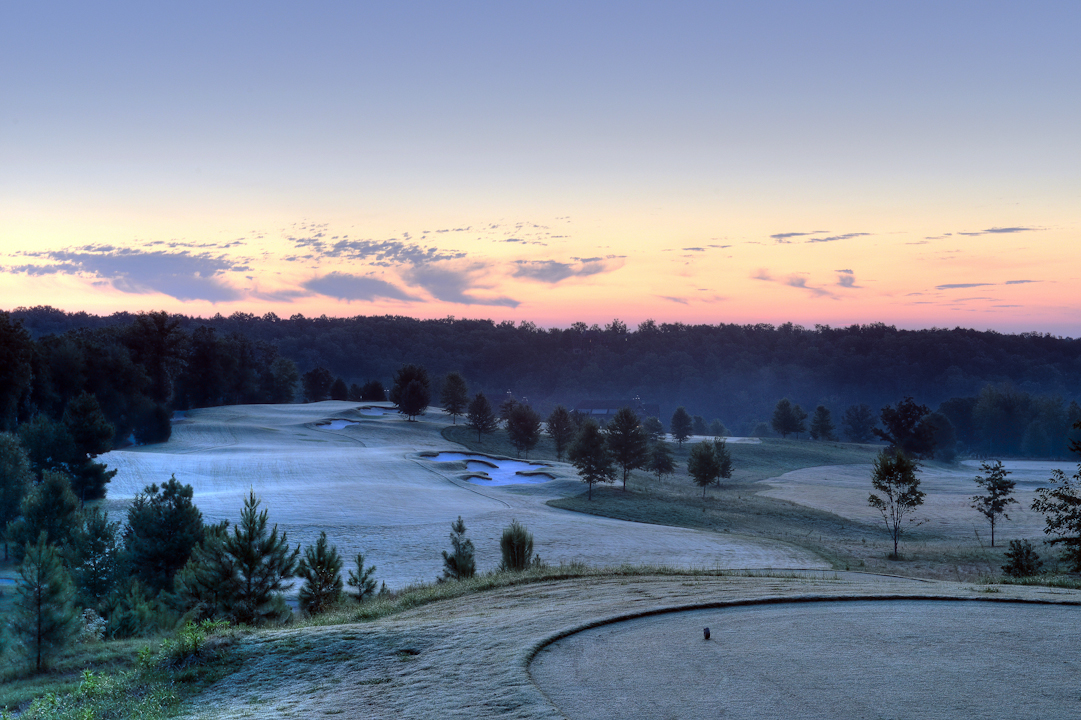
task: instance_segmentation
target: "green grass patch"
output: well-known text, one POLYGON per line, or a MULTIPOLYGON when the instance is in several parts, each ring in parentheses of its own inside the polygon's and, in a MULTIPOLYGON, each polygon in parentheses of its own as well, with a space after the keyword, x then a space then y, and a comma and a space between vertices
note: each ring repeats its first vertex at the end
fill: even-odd
POLYGON ((1081 589, 1081 578, 1075 575, 1053 574, 1044 574, 1025 577, 1016 577, 1008 576, 994 577, 990 582, 1007 585, 1040 586, 1068 589, 1081 589))

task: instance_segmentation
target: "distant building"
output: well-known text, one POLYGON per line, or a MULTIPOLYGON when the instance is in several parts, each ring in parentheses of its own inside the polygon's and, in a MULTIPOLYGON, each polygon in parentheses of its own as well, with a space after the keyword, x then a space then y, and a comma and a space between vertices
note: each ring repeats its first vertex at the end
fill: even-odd
POLYGON ((578 413, 596 420, 599 424, 603 425, 617 413, 621 408, 629 407, 643 420, 648 417, 660 417, 659 405, 655 403, 644 403, 637 399, 628 400, 588 400, 578 403, 574 409, 578 413))

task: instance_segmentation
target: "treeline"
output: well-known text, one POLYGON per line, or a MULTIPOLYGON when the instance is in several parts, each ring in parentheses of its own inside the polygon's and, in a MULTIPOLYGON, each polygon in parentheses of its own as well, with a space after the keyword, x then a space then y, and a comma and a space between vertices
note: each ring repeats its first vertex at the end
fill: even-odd
MULTIPOLYGON (((1050 431, 1033 429, 1025 452, 1024 437, 1037 417, 1041 428, 1069 426, 1056 419, 1081 397, 1081 340, 1036 333, 1010 334, 962 329, 901 330, 881 324, 808 328, 792 325, 691 325, 646 321, 633 330, 616 320, 603 327, 577 323, 568 328, 541 329, 533 324, 447 318, 428 320, 391 316, 342 318, 237 314, 207 318, 167 316, 165 321, 176 324, 175 337, 186 351, 164 366, 155 360, 146 368, 155 401, 161 399, 167 377, 174 383, 167 402, 169 409, 238 402, 270 402, 287 395, 293 362, 297 374, 323 370, 326 378, 341 379, 347 391, 374 380, 388 385, 396 370, 406 364, 424 365, 434 380, 459 371, 475 389, 495 398, 511 392, 545 414, 560 403, 572 408, 581 401, 611 398, 659 404, 662 418, 681 405, 693 415, 721 419, 732 434, 749 435, 770 417, 778 398, 785 397, 805 408, 826 407, 838 418, 848 407, 866 404, 875 410, 906 396, 935 409, 952 400, 981 399, 989 385, 998 393, 1031 398, 1001 415, 997 429, 957 408, 942 411, 956 424, 960 442, 976 451, 1041 454, 1037 446, 1060 447, 1050 431)), ((38 343, 61 343, 75 334, 126 336, 158 314, 97 316, 38 307, 10 313, 38 343)), ((134 353, 133 363, 147 365, 150 355, 134 353)))

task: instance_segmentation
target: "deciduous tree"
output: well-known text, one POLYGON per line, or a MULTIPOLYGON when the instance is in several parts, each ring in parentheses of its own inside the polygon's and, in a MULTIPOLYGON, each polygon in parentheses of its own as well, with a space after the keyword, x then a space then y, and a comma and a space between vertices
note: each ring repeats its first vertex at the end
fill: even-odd
POLYGON ((917 404, 912 398, 906 396, 903 400, 897 403, 896 407, 886 406, 881 410, 881 422, 885 429, 874 428, 872 432, 878 437, 912 458, 919 459, 934 458, 934 435, 932 427, 923 420, 931 412, 926 406, 917 404))
POLYGON ((807 414, 797 405, 793 405, 788 398, 784 398, 776 404, 771 420, 771 426, 773 431, 785 438, 791 433, 797 434, 806 431, 805 419, 807 414))
POLYGON ((331 400, 340 401, 346 401, 348 398, 348 388, 343 379, 339 377, 334 380, 329 389, 329 395, 331 400))
MULTIPOLYGON (((1043 514, 1045 518, 1045 534, 1052 536, 1052 540, 1044 541, 1051 545, 1060 544, 1064 547, 1063 555, 1073 572, 1081 572, 1081 462, 1077 472, 1071 477, 1067 477, 1063 471, 1058 469, 1053 470, 1049 486, 1036 489, 1036 497, 1032 504, 1032 509, 1043 514)), ((1072 440, 1070 450, 1081 455, 1081 443, 1072 440)), ((1072 427, 1081 430, 1081 421, 1072 427)))
POLYGON ((692 434, 693 428, 693 420, 684 407, 680 406, 674 412, 670 422, 670 428, 672 436, 677 442, 681 448, 683 442, 687 440, 692 434))
POLYGON ((665 476, 673 474, 675 466, 672 453, 666 442, 658 441, 653 443, 649 453, 649 458, 646 467, 649 471, 654 473, 659 481, 665 476))
POLYGON ((705 499, 706 487, 718 483, 721 472, 721 468, 712 443, 704 440, 692 446, 688 459, 688 472, 694 481, 703 490, 703 499, 705 499))
POLYGON ((450 372, 445 378, 442 385, 440 396, 440 402, 445 413, 451 415, 453 424, 456 424, 456 418, 465 412, 469 403, 467 384, 461 374, 456 372, 450 372))
POLYGON ((642 424, 643 429, 647 434, 651 442, 656 442, 661 439, 665 433, 663 425, 659 419, 651 416, 646 418, 642 424))
POLYGON ((318 402, 327 399, 332 384, 334 380, 333 375, 326 368, 318 367, 309 371, 302 376, 304 399, 305 402, 318 402))
POLYGON ((635 412, 627 407, 619 409, 604 431, 608 447, 616 464, 622 471, 623 488, 625 491, 628 476, 632 470, 643 467, 648 459, 648 439, 635 412))
POLYGON ((527 457, 529 452, 540 440, 541 416, 528 405, 519 403, 515 405, 506 421, 509 440, 515 446, 519 458, 524 450, 527 457))
POLYGON ((592 488, 594 484, 601 482, 609 483, 614 482, 615 474, 613 459, 604 436, 597 423, 590 418, 583 422, 580 431, 568 451, 568 459, 576 468, 582 481, 589 486, 588 496, 591 501, 592 488))
POLYGON ((423 414, 429 404, 431 396, 430 381, 426 369, 422 366, 410 364, 405 364, 395 373, 394 384, 390 392, 390 399, 398 408, 399 413, 406 415, 409 421, 414 421, 417 416, 423 414))
POLYGON ((880 512, 895 547, 890 558, 899 559, 898 545, 905 526, 905 519, 911 525, 921 524, 909 516, 924 502, 925 494, 919 489, 920 481, 917 475, 918 465, 901 450, 883 450, 875 460, 871 479, 873 488, 882 496, 872 493, 869 497, 869 504, 880 512))
POLYGON ((870 406, 866 404, 848 406, 842 418, 842 430, 850 442, 859 443, 868 443, 874 438, 875 416, 870 406))
POLYGON ((557 405, 546 420, 546 432, 553 441, 556 447, 557 459, 561 461, 565 451, 575 436, 576 429, 570 413, 563 405, 557 405))
POLYGON ((999 460, 991 462, 984 461, 981 465, 981 471, 984 475, 977 475, 974 479, 976 483, 982 487, 986 494, 972 496, 972 507, 977 510, 989 520, 991 532, 991 547, 994 547, 995 530, 996 520, 999 515, 1008 520, 1009 518, 1005 511, 1009 504, 1016 504, 1017 500, 1012 497, 1016 482, 1007 478, 1011 471, 1006 470, 999 460))

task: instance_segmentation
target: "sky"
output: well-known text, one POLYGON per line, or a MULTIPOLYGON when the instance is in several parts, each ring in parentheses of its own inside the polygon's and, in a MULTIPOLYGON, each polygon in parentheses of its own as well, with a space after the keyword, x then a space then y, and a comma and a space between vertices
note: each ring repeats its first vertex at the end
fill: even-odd
POLYGON ((879 322, 905 327, 967 327, 1081 337, 1081 41, 1081 2, 693 2, 397 3, 45 2, 0 7, 0 309, 39 305, 98 313, 163 309, 188 314, 383 315, 479 317, 560 326, 583 322, 783 323, 844 325, 879 322))

